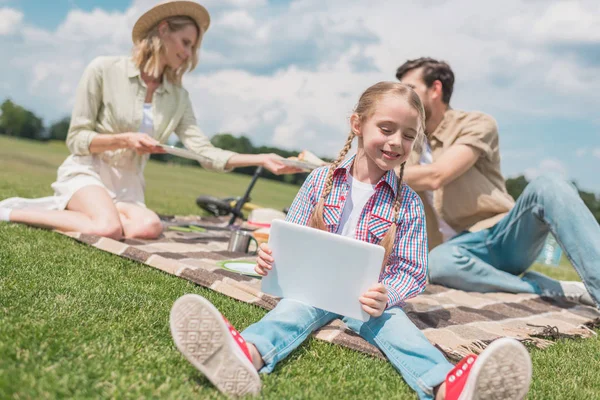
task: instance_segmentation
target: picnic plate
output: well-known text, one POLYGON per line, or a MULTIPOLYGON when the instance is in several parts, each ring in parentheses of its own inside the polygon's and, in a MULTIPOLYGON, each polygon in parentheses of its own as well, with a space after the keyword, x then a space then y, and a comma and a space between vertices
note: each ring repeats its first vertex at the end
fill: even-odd
POLYGON ((309 170, 313 170, 319 167, 319 165, 314 164, 303 161, 284 158, 281 162, 286 165, 288 166, 309 170))
POLYGON ((256 265, 256 262, 249 261, 245 260, 224 260, 217 263, 220 267, 228 271, 238 273, 244 275, 255 277, 262 277, 253 270, 256 265))
POLYGON ((169 154, 189 159, 195 160, 201 162, 207 162, 211 160, 204 156, 199 155, 189 150, 168 145, 162 144, 158 145, 165 150, 169 154))

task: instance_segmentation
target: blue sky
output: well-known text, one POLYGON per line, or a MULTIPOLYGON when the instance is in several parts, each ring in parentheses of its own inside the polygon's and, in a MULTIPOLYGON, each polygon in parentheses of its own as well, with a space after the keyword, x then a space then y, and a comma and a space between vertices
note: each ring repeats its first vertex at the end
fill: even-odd
MULTIPOLYGON (((600 2, 589 0, 570 0, 481 2, 477 0, 386 1, 299 0, 291 1, 243 0, 205 0, 213 21, 204 41, 199 68, 183 80, 192 98, 199 125, 209 135, 225 131, 249 136, 256 145, 269 144, 290 149, 308 149, 322 156, 334 156, 347 134, 347 119, 362 90, 378 80, 393 80, 395 70, 404 60, 427 55, 450 62, 457 78, 452 104, 454 108, 483 111, 494 116, 499 123, 503 173, 507 176, 526 174, 530 179, 545 172, 576 180, 582 188, 600 193, 600 180, 596 177, 600 164, 600 43, 600 2)), ((48 124, 70 113, 74 92, 84 67, 97 55, 127 55, 131 49, 130 32, 135 20, 157 1, 147 0, 118 1, 70 0, 42 1, 26 0, 0 0, 0 53, 7 56, 0 66, 0 101, 8 97, 39 114, 48 124)))
POLYGON ((126 0, 53 0, 49 1, 31 0, 5 0, 0 2, 1 5, 19 10, 24 13, 24 22, 38 27, 43 29, 54 30, 62 23, 69 12, 74 9, 78 9, 89 12, 96 8, 112 11, 124 11, 130 7, 131 2, 126 0))

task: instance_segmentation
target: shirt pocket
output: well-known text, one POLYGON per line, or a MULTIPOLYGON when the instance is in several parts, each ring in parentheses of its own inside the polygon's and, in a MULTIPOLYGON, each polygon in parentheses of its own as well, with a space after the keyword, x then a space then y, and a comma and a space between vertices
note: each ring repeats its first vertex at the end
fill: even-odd
POLYGON ((341 215, 341 210, 340 206, 328 204, 325 204, 323 210, 323 217, 324 221, 328 228, 329 232, 335 232, 340 221, 341 215))
POLYGON ((380 243, 390 227, 392 222, 382 217, 375 214, 371 214, 368 222, 369 240, 372 243, 376 244, 380 244, 380 243))

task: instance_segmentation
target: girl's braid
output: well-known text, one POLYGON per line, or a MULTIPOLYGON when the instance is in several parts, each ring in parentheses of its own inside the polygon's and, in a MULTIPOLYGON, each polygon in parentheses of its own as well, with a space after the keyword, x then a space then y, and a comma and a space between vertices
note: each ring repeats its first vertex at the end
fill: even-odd
POLYGON ((351 131, 344 146, 341 150, 336 160, 330 165, 327 176, 324 189, 322 195, 314 209, 310 219, 309 226, 326 231, 326 228, 323 217, 324 204, 325 200, 331 192, 333 187, 333 175, 335 170, 342 162, 352 146, 352 142, 355 136, 355 132, 351 131))
POLYGON ((389 228, 381 242, 381 246, 385 248, 385 253, 382 267, 382 271, 386 264, 387 265, 389 256, 391 255, 396 236, 398 224, 397 223, 399 216, 401 206, 402 202, 402 185, 405 163, 405 162, 401 164, 400 172, 398 178, 398 183, 396 196, 394 200, 392 213, 393 217, 392 222, 389 228))

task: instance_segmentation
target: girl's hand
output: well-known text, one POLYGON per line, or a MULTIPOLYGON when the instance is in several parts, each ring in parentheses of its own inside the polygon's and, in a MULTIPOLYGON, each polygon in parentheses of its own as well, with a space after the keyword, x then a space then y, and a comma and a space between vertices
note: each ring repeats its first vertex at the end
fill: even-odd
POLYGON ((272 264, 274 260, 271 255, 272 251, 266 243, 262 243, 259 247, 257 259, 257 264, 255 267, 255 272, 261 276, 265 276, 269 273, 267 272, 272 269, 272 264))
POLYGON ((277 175, 288 174, 294 174, 302 172, 304 170, 294 167, 287 166, 282 163, 283 157, 273 153, 270 154, 262 154, 262 160, 261 165, 268 170, 273 173, 277 175))
POLYGON ((386 288, 383 284, 379 283, 369 288, 369 290, 360 297, 359 300, 362 305, 362 309, 366 312, 373 317, 379 317, 385 311, 388 299, 388 293, 386 288))
POLYGON ((138 154, 159 153, 165 153, 165 150, 161 147, 157 145, 161 144, 155 139, 146 134, 142 133, 125 133, 121 135, 123 135, 125 142, 125 148, 134 149, 138 154))

